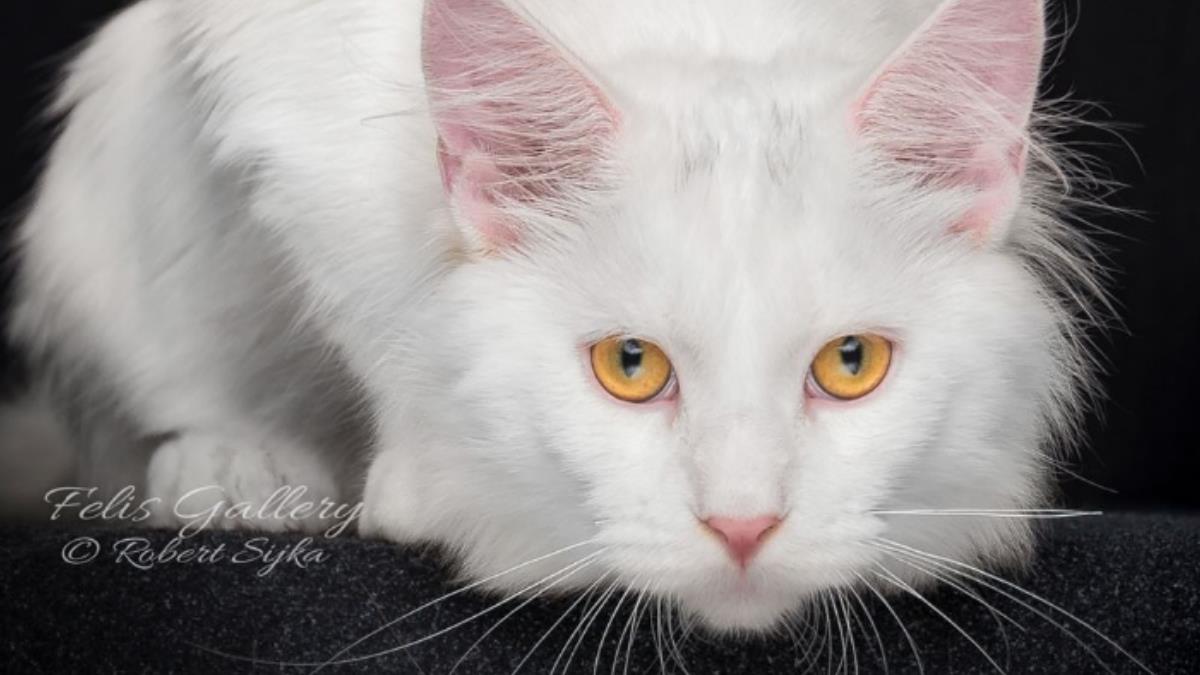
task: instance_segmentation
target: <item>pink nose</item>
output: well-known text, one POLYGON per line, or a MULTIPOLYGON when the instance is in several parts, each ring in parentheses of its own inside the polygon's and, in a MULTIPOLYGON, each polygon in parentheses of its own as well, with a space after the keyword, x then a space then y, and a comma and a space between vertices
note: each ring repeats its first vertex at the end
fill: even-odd
POLYGON ((726 549, 735 562, 742 568, 746 568, 768 536, 782 522, 779 517, 771 515, 751 518, 710 517, 702 523, 720 538, 726 549))

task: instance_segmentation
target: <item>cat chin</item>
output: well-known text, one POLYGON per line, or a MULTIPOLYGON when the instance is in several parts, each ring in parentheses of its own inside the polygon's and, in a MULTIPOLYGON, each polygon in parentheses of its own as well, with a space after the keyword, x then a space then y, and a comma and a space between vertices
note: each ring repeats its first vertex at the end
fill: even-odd
POLYGON ((733 593, 714 594, 710 592, 690 597, 686 596, 678 598, 682 608, 696 619, 709 632, 722 635, 747 636, 771 632, 780 629, 789 616, 801 611, 806 601, 806 596, 791 593, 779 588, 763 586, 756 589, 733 593))
POLYGON ((668 591, 664 600, 669 600, 704 629, 713 634, 749 637, 782 629, 790 617, 803 612, 806 606, 819 596, 822 585, 804 582, 797 584, 795 578, 751 573, 748 577, 743 573, 730 569, 718 575, 705 574, 694 577, 668 591))

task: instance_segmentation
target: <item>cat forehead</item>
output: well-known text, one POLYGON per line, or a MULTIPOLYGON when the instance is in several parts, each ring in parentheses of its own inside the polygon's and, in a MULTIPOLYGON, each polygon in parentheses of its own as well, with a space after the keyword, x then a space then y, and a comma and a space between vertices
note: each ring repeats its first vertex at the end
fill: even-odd
POLYGON ((839 213, 856 209, 853 146, 842 116, 816 112, 813 108, 771 95, 770 90, 741 82, 725 87, 717 85, 708 96, 692 100, 673 109, 658 107, 645 116, 633 116, 618 147, 623 207, 629 213, 629 226, 646 230, 645 234, 663 237, 679 236, 708 245, 735 244, 738 249, 748 250, 803 238, 802 223, 814 216, 834 221, 852 218, 839 213))
POLYGON ((658 179, 631 179, 622 191, 617 208, 585 227, 588 243, 577 265, 596 270, 589 292, 601 297, 606 320, 616 319, 634 332, 647 331, 653 336, 682 335, 718 349, 717 343, 744 344, 793 339, 820 314, 831 323, 872 320, 864 313, 885 290, 892 272, 906 258, 899 239, 862 214, 852 188, 801 154, 790 159, 801 166, 779 173, 766 145, 746 145, 735 150, 703 148, 707 161, 686 166, 698 148, 681 145, 669 162, 660 156, 658 179), (780 336, 763 334, 767 325, 789 326, 780 336))
POLYGON ((622 187, 615 207, 584 227, 588 243, 572 269, 587 268, 595 273, 583 278, 590 296, 600 299, 596 321, 652 337, 692 342, 696 354, 753 352, 765 358, 842 331, 903 326, 906 310, 941 274, 929 253, 940 250, 913 233, 930 214, 881 210, 872 200, 872 187, 854 175, 852 158, 821 119, 808 116, 789 128, 788 155, 780 159, 771 133, 725 138, 688 138, 660 148, 622 187))
POLYGON ((649 143, 645 151, 661 153, 673 163, 673 181, 680 192, 704 183, 708 192, 714 186, 727 188, 740 193, 762 192, 761 198, 769 197, 769 193, 793 180, 807 153, 806 130, 816 121, 805 116, 793 102, 756 97, 744 89, 745 83, 737 83, 723 90, 714 89, 701 99, 705 104, 686 108, 660 123, 658 138, 673 137, 664 149, 661 143, 649 143))

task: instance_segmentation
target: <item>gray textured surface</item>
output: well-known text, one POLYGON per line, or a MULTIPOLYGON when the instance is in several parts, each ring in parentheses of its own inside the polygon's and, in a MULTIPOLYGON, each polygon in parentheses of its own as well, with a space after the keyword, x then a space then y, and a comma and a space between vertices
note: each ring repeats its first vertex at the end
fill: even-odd
MULTIPOLYGON (((449 589, 436 555, 353 539, 320 542, 329 559, 302 570, 286 563, 261 578, 255 564, 163 564, 147 571, 113 563, 110 553, 89 564, 70 566, 61 560, 63 545, 79 536, 95 536, 106 549, 129 532, 0 529, 0 671, 15 673, 166 672, 310 672, 314 670, 238 661, 200 647, 272 661, 323 661, 356 638, 449 589)), ((1094 625, 1158 673, 1200 673, 1200 516, 1116 515, 1059 522, 1045 529, 1039 564, 1019 583, 1094 625)), ((987 650, 1006 673, 1081 673, 1106 672, 1140 672, 1130 660, 1081 625, 1027 598, 1045 617, 1000 594, 982 589, 981 594, 1022 627, 993 615, 963 594, 946 588, 929 598, 987 650)), ((496 628, 458 667, 459 673, 509 673, 529 653, 521 672, 548 673, 588 603, 578 605, 534 651, 530 649, 573 603, 568 598, 533 602, 496 628)), ((695 633, 680 648, 689 673, 791 673, 837 669, 843 653, 840 644, 805 666, 803 643, 788 636, 752 641, 722 640, 695 633)), ((448 673, 474 641, 519 603, 513 602, 468 624, 408 649, 321 672, 448 673)), ((919 649, 927 673, 997 672, 959 632, 912 598, 893 601, 919 649)), ((853 622, 858 669, 867 673, 884 671, 878 645, 882 644, 890 673, 919 672, 912 652, 891 615, 870 597, 863 598, 881 635, 877 640, 867 621, 853 622)), ((466 593, 394 625, 354 650, 355 655, 405 644, 461 621, 492 604, 490 600, 466 593)), ((570 672, 626 672, 627 639, 616 649, 629 613, 620 611, 604 644, 598 640, 609 613, 596 620, 576 653, 570 672)), ((645 617, 639 624, 628 673, 684 672, 669 653, 660 660, 655 648, 655 621, 645 617)), ((202 534, 201 541, 239 551, 250 535, 241 533, 202 534)), ((140 533, 162 546, 172 533, 140 533)), ((854 672, 854 654, 847 651, 844 671, 854 672)), ((294 537, 273 537, 279 547, 297 541, 294 537)))

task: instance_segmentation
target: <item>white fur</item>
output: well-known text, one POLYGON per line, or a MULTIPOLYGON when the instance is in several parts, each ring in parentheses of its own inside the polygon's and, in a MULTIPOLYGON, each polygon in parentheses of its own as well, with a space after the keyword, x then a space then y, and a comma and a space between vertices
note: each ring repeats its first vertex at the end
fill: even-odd
MULTIPOLYGON (((848 583, 879 558, 864 542, 877 535, 952 557, 1010 559, 1027 547, 1028 531, 1019 521, 880 517, 872 509, 1017 508, 1041 505, 1051 421, 1066 417, 1080 367, 1070 309, 1042 277, 1047 270, 1074 282, 1086 269, 1059 243, 1051 189, 1032 178, 1008 240, 983 246, 945 232, 962 196, 930 194, 873 179, 845 122, 853 96, 932 9, 932 0, 663 0, 525 0, 518 4, 603 87, 623 116, 611 166, 618 186, 557 231, 514 255, 476 256, 450 213, 440 182, 419 57, 420 2, 416 0, 144 0, 109 23, 71 67, 58 107, 67 120, 24 228, 21 294, 12 333, 71 383, 97 378, 143 437, 174 434, 153 456, 92 457, 85 481, 145 483, 168 496, 188 485, 240 478, 192 466, 206 452, 230 466, 268 466, 233 454, 277 447, 302 455, 300 480, 327 482, 346 500, 364 496, 364 532, 402 540, 433 540, 455 549, 469 575, 486 576, 592 537, 606 553, 569 582, 587 584, 606 571, 670 597, 719 627, 765 628, 818 590, 848 583), (681 387, 678 414, 615 403, 594 384, 582 353, 587 341, 622 332, 655 340, 672 357, 681 387), (899 344, 894 367, 881 390, 850 406, 805 399, 807 365, 825 341, 859 330, 883 331, 899 344), (695 518, 699 512, 748 517, 772 510, 789 514, 743 579, 695 518), (365 401, 377 447, 369 459, 351 418, 365 401)), ((491 586, 518 589, 595 549, 584 547, 502 577, 491 586)))

